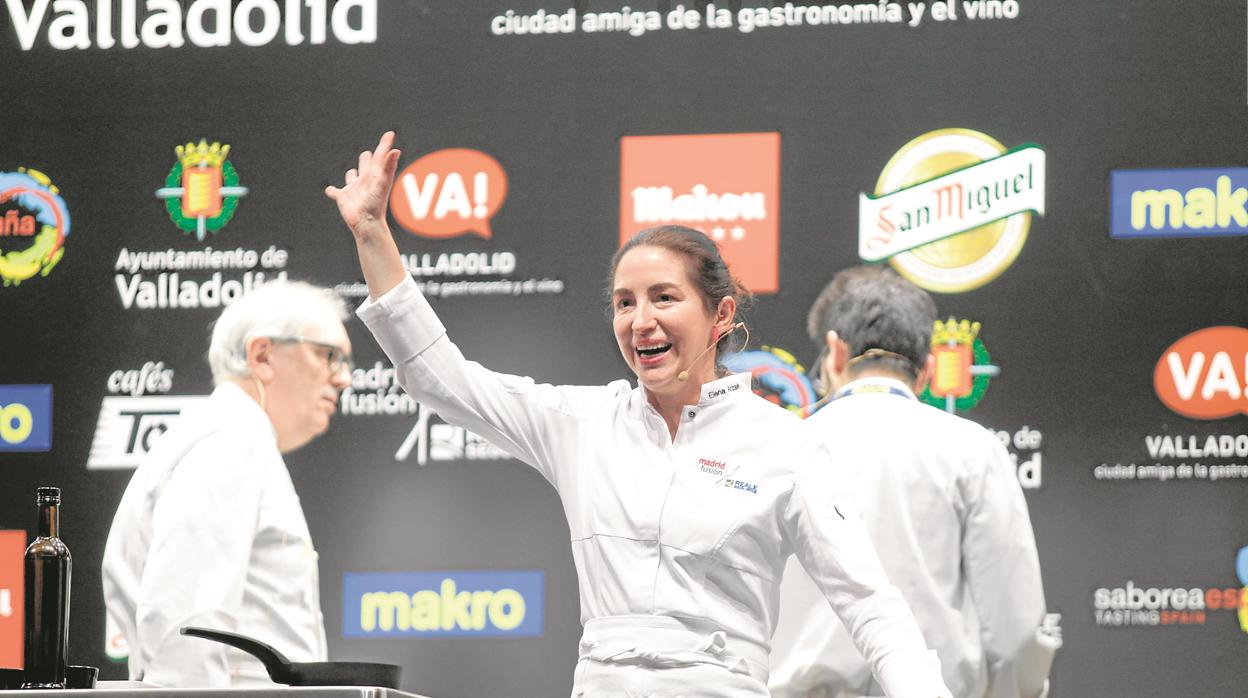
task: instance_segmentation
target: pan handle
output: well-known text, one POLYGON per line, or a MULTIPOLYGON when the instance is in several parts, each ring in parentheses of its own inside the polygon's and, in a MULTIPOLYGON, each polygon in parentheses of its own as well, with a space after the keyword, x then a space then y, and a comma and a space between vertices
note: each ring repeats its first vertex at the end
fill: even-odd
POLYGON ((216 641, 248 653, 257 658, 265 667, 272 680, 278 683, 289 683, 291 672, 291 662, 277 650, 269 645, 253 638, 230 632, 191 626, 185 626, 180 629, 180 634, 216 641))

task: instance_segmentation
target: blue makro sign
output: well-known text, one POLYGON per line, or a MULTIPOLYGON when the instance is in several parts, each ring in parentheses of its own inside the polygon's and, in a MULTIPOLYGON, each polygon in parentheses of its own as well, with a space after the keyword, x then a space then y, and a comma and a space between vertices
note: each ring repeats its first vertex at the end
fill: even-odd
POLYGON ((1110 172, 1110 235, 1114 238, 1155 238, 1248 235, 1248 168, 1187 168, 1182 169, 1116 170, 1110 172))
POLYGON ((535 637, 543 634, 544 578, 541 570, 516 571, 381 572, 377 573, 345 573, 343 583, 343 633, 346 638, 379 637, 500 636, 535 637))
POLYGON ((51 450, 52 424, 52 385, 0 385, 0 451, 21 451, 32 452, 47 451, 51 450))

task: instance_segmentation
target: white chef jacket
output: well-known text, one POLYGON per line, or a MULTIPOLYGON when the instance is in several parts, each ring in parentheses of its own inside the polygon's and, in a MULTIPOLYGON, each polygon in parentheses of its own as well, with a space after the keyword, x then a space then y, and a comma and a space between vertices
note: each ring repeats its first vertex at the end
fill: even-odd
MULTIPOLYGON (((810 435, 825 442, 834 457, 832 466, 851 479, 866 525, 890 579, 898 586, 914 613, 928 643, 939 655, 946 684, 957 698, 1033 698, 1042 693, 1058 641, 1039 631, 1046 611, 1037 553, 1027 507, 1011 460, 999 440, 977 424, 919 402, 904 383, 886 378, 865 378, 846 385, 837 398, 804 422, 810 435)), ((780 618, 773 644, 771 687, 775 696, 883 696, 844 628, 823 603, 817 587, 798 570, 790 569, 782 585, 780 618)))
POLYGON ((933 653, 927 650, 900 595, 886 580, 859 520, 829 487, 802 484, 807 472, 818 479, 824 469, 805 467, 814 454, 800 438, 800 419, 751 393, 748 373, 703 384, 698 404, 685 407, 675 439, 641 390, 619 380, 606 386, 554 386, 492 372, 464 358, 410 277, 376 301, 366 301, 357 312, 395 365, 402 386, 447 421, 476 432, 539 471, 558 490, 569 524, 574 560, 580 582, 581 617, 585 627, 574 686, 575 695, 610 696, 632 695, 766 696, 767 651, 777 612, 779 580, 786 558, 796 552, 849 627, 883 681, 895 697, 947 697, 933 653), (673 668, 685 668, 688 681, 674 680, 673 668))
POLYGON ((304 516, 269 419, 254 400, 234 383, 223 383, 198 407, 187 410, 144 458, 125 491, 108 536, 103 559, 103 589, 108 615, 121 629, 130 649, 129 678, 172 687, 216 687, 271 683, 262 665, 247 654, 213 641, 178 635, 181 626, 192 625, 240 633, 271 645, 293 662, 325 660, 327 652, 318 588, 317 561, 304 516))

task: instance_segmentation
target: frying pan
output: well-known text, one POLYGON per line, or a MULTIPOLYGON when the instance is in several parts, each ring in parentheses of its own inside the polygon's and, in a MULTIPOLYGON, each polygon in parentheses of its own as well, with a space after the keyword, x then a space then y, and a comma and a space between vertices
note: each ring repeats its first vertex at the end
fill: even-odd
POLYGON ((180 634, 216 641, 246 652, 257 658, 265 667, 273 682, 295 686, 365 686, 398 689, 401 667, 393 664, 336 661, 293 663, 273 647, 252 638, 230 632, 187 626, 180 629, 180 634))

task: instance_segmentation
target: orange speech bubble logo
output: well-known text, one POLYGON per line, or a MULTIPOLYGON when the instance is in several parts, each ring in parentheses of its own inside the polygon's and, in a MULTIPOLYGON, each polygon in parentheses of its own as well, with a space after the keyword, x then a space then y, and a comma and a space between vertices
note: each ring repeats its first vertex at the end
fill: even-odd
POLYGON ((1248 329, 1228 326, 1218 326, 1192 332, 1172 344, 1163 354, 1156 365, 1154 373, 1154 385, 1157 395, 1168 408, 1185 417, 1204 420, 1222 419, 1241 413, 1248 414, 1248 329))
POLYGON ((492 238, 490 220, 503 203, 507 192, 507 177, 501 165, 491 156, 480 151, 462 148, 450 148, 430 153, 409 164, 399 175, 391 193, 390 208, 394 217, 401 226, 416 235, 433 238, 445 238, 472 232, 486 239, 492 238))

